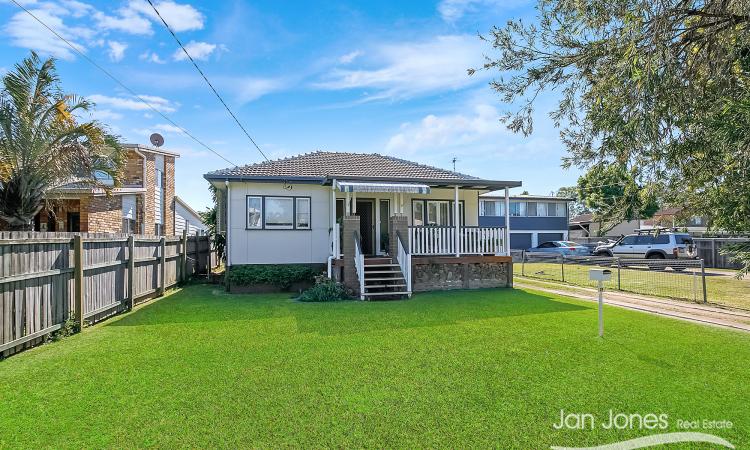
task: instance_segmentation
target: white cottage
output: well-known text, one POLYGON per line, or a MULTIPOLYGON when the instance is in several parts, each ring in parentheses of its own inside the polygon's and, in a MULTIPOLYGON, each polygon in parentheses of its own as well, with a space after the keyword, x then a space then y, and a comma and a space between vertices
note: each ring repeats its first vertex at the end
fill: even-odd
MULTIPOLYGON (((204 176, 219 192, 219 228, 227 234, 226 257, 228 266, 244 264, 327 264, 329 274, 343 280, 361 293, 363 298, 395 292, 405 294, 430 288, 473 287, 466 275, 459 282, 454 275, 445 282, 456 286, 418 286, 412 267, 439 263, 468 264, 509 263, 507 226, 479 227, 479 194, 503 188, 507 194, 509 188, 521 186, 521 182, 486 180, 385 155, 320 151, 288 158, 210 172, 204 176), (399 277, 401 283, 390 283, 387 279, 399 277), (401 284, 398 290, 390 289, 392 284, 401 284)), ((505 286, 510 284, 510 274, 506 273, 505 286)))

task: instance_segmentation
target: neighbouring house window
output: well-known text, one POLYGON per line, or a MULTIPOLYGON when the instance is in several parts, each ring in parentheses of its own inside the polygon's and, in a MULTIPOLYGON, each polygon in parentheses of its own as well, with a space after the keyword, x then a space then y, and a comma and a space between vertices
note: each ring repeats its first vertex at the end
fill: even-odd
MULTIPOLYGON (((547 203, 536 203, 537 209, 537 216, 547 216, 547 203)), ((553 215, 554 213, 554 208, 553 210, 553 215)))
POLYGON ((500 200, 480 200, 480 216, 504 216, 504 201, 500 200))
POLYGON ((137 233, 136 224, 136 223, 135 219, 123 218, 122 225, 122 232, 126 234, 133 234, 137 233))
POLYGON ((164 231, 163 224, 158 223, 156 224, 155 225, 155 232, 154 230, 155 235, 159 236, 163 235, 163 229, 164 231))
POLYGON ((247 196, 247 222, 246 227, 249 229, 258 229, 262 228, 262 197, 256 196, 247 196))
POLYGON ((246 229, 284 229, 311 230, 311 197, 254 196, 246 196, 247 204, 246 229))
POLYGON ((136 216, 137 216, 136 209, 137 203, 135 195, 121 195, 122 209, 122 232, 128 234, 137 233, 136 216))
POLYGON ((535 202, 527 202, 526 205, 526 215, 530 217, 538 216, 537 211, 537 203, 535 202))
POLYGON ((511 202, 510 205, 510 215, 513 216, 525 216, 526 214, 526 202, 511 202))
POLYGON ((296 208, 295 212, 296 216, 296 225, 295 223, 297 229, 310 229, 311 226, 310 221, 311 212, 310 209, 310 198, 296 198, 296 208))

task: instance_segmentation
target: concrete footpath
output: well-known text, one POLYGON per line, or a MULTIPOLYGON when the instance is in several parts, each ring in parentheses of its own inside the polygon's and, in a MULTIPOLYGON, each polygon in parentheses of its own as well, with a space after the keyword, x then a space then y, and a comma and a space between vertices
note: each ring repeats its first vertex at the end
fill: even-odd
MULTIPOLYGON (((750 333, 750 311, 732 309, 709 304, 704 304, 650 297, 617 291, 604 291, 604 302, 609 305, 670 317, 682 320, 714 326, 739 330, 750 333)), ((597 301, 597 293, 596 289, 587 288, 537 280, 529 280, 519 277, 514 277, 514 287, 537 290, 554 294, 592 301, 597 301)))

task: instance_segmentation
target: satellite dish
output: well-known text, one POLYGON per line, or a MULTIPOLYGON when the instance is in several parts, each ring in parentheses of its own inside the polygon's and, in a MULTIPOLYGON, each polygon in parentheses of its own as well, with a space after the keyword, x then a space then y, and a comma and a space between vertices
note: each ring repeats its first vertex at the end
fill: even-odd
POLYGON ((157 147, 161 147, 164 143, 164 137, 157 133, 153 133, 150 137, 150 141, 153 146, 157 147))

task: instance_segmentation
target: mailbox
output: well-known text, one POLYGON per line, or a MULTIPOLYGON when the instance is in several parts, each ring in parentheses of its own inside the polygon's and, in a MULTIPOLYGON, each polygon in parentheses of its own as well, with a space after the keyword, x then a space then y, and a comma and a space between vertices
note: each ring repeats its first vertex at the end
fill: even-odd
POLYGON ((589 269, 589 279, 596 281, 609 281, 611 278, 612 271, 608 269, 589 269))

